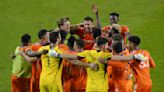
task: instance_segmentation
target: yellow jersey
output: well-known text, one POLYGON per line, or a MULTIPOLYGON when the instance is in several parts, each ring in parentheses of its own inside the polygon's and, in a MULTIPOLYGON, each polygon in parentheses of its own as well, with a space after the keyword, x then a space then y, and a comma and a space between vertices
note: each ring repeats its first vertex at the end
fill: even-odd
POLYGON ((103 64, 99 63, 98 58, 99 60, 99 57, 107 58, 112 56, 112 54, 108 52, 106 52, 95 50, 88 50, 84 51, 80 53, 78 53, 79 58, 80 57, 84 57, 88 63, 97 63, 99 67, 99 70, 97 71, 92 70, 91 68, 87 68, 87 83, 86 92, 96 91, 103 92, 107 92, 108 90, 108 80, 107 73, 105 73, 105 64, 103 64))
MULTIPOLYGON (((40 85, 45 85, 56 86, 56 84, 61 84, 61 75, 62 67, 62 63, 59 62, 61 62, 60 58, 55 58, 48 55, 48 53, 46 54, 41 55, 42 69, 40 77, 40 85)), ((38 51, 49 50, 50 50, 50 46, 48 45, 49 46, 44 46, 39 49, 38 51)), ((60 51, 57 45, 55 48, 54 46, 54 50, 58 53, 62 53, 61 49, 60 51)))

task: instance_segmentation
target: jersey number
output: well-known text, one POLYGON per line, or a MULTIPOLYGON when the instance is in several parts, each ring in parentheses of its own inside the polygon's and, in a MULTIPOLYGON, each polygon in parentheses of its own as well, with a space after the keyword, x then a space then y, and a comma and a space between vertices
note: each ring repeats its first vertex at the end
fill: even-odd
POLYGON ((48 60, 47 64, 49 68, 50 66, 50 60, 49 56, 47 56, 47 62, 48 60))
POLYGON ((149 68, 150 66, 149 62, 149 58, 147 57, 145 57, 145 61, 141 61, 139 67, 141 68, 139 69, 149 68))

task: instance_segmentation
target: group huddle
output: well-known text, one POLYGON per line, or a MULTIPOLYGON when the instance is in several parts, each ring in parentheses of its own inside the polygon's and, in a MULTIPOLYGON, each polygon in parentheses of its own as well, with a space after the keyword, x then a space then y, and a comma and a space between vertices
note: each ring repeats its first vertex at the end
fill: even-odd
POLYGON ((13 63, 11 79, 12 87, 12 92, 151 92, 152 86, 152 81, 150 75, 150 68, 154 68, 156 66, 153 59, 148 51, 139 48, 141 40, 138 36, 133 36, 129 31, 128 25, 118 25, 119 18, 119 14, 114 12, 109 14, 109 18, 110 24, 102 28, 99 19, 98 9, 95 3, 92 7, 92 11, 96 14, 96 25, 93 24, 93 20, 90 16, 85 17, 82 23, 71 25, 69 18, 60 18, 57 22, 58 27, 52 30, 41 29, 38 33, 38 42, 31 44, 31 35, 27 34, 22 35, 21 40, 21 45, 16 47, 15 52, 11 56, 13 63))

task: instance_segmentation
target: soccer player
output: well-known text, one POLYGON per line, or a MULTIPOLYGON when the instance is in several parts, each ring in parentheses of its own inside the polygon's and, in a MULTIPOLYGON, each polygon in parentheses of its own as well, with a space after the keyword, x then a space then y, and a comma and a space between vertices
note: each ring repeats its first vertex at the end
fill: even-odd
MULTIPOLYGON (((110 33, 110 30, 114 28, 117 28, 115 29, 119 28, 120 30, 119 31, 122 35, 124 39, 125 44, 126 42, 126 38, 128 38, 130 34, 129 32, 129 28, 125 25, 118 26, 119 18, 119 14, 114 12, 113 12, 109 14, 110 23, 111 24, 102 28, 102 34, 106 34, 110 33)), ((101 26, 98 13, 98 8, 96 4, 93 4, 92 9, 92 10, 95 14, 96 15, 96 19, 98 27, 102 27, 101 26)))
MULTIPOLYGON (((40 92, 39 88, 39 84, 41 69, 41 63, 40 59, 36 59, 38 60, 31 62, 32 64, 32 74, 30 84, 30 92, 40 92)), ((39 31, 38 34, 39 41, 34 43, 34 45, 33 43, 27 51, 26 51, 29 56, 31 56, 33 55, 30 55, 30 51, 38 51, 40 47, 41 47, 47 44, 48 40, 48 37, 46 36, 47 32, 47 30, 43 29, 39 31)))
MULTIPOLYGON (((77 79, 73 81, 75 81, 75 85, 78 85, 77 90, 76 92, 85 92, 86 88, 87 78, 87 72, 85 67, 79 67, 79 72, 78 70, 79 74, 80 75, 76 78, 77 79)), ((76 40, 74 43, 74 50, 79 53, 85 50, 84 49, 85 44, 83 40, 79 39, 80 40, 76 40)), ((80 61, 86 62, 85 59, 83 59, 80 61)))
POLYGON ((95 50, 87 50, 83 52, 77 54, 79 55, 75 56, 70 56, 62 54, 60 54, 60 58, 61 57, 69 58, 69 56, 71 60, 71 58, 74 59, 84 59, 85 57, 86 61, 86 62, 91 63, 97 63, 99 67, 99 69, 93 69, 88 67, 87 70, 87 83, 86 92, 96 91, 97 92, 106 92, 108 91, 108 87, 107 74, 105 71, 106 70, 105 66, 107 65, 103 64, 100 64, 98 61, 98 57, 103 56, 103 57, 107 57, 111 55, 110 53, 103 52, 106 51, 107 41, 105 38, 100 37, 97 42, 99 49, 95 50))
POLYGON ((84 51, 85 50, 91 50, 94 44, 94 42, 96 38, 97 37, 101 35, 101 29, 96 27, 94 27, 93 22, 93 18, 89 17, 85 17, 84 19, 83 26, 79 27, 77 31, 76 29, 76 34, 80 36, 79 37, 85 41, 84 51))
MULTIPOLYGON (((110 60, 109 62, 108 60, 108 64, 112 67, 112 82, 114 83, 115 91, 116 92, 132 92, 132 85, 128 85, 131 83, 129 83, 132 77, 131 74, 130 66, 128 62, 127 60, 127 62, 123 62, 118 60, 119 61, 114 61, 110 60)), ((118 55, 122 56, 123 55, 128 56, 128 53, 125 53, 123 52, 122 43, 116 42, 118 43, 115 43, 112 45, 113 49, 113 55, 118 55)))
MULTIPOLYGON (((56 41, 60 38, 60 34, 59 36, 58 32, 54 32, 50 33, 50 42, 51 42, 50 46, 46 46, 41 48, 40 51, 44 50, 48 50, 49 51, 47 55, 46 53, 46 56, 41 56, 45 58, 44 61, 42 60, 43 63, 42 64, 43 68, 42 66, 42 71, 40 81, 40 90, 44 90, 40 92, 45 92, 45 90, 46 88, 50 90, 50 92, 51 92, 52 87, 53 89, 53 92, 63 92, 63 89, 61 80, 61 76, 63 63, 60 61, 63 61, 59 58, 57 57, 60 54, 63 52, 65 52, 59 49, 57 44, 55 43, 59 41, 56 41), (54 53, 51 52, 54 51, 55 51, 56 55, 54 56, 53 57, 54 53), (46 69, 46 68, 50 68, 51 69, 46 69), (54 87, 53 88, 52 85, 53 84, 54 87), (48 85, 45 84, 50 84, 48 85), (52 53, 52 55, 50 54, 52 53), (47 73, 48 71, 48 75, 47 73), (48 80, 47 78, 48 76, 48 80), (50 67, 47 67, 48 66, 50 67), (55 77, 52 77, 53 76, 55 77)), ((84 62, 79 62, 78 64, 88 67, 94 67, 95 64, 91 63, 92 64, 82 63, 84 62)), ((68 54, 67 54, 68 56, 70 55, 68 54)))
MULTIPOLYGON (((79 36, 75 34, 75 30, 71 28, 71 24, 69 18, 61 18, 57 21, 58 27, 60 29, 55 30, 58 31, 60 33, 61 37, 61 43, 65 43, 65 39, 66 40, 68 40, 71 35, 76 35, 77 37, 79 36)), ((65 44, 65 45, 66 45, 67 44, 65 44)))
POLYGON ((31 64, 27 62, 27 61, 23 56, 22 58, 21 52, 23 52, 30 46, 31 40, 31 36, 29 34, 25 34, 21 37, 21 41, 22 43, 19 47, 18 45, 13 56, 12 74, 11 78, 12 84, 12 92, 29 92, 30 90, 30 86, 31 70, 31 64))
MULTIPOLYGON (((60 58, 55 58, 51 57, 47 54, 43 54, 41 55, 42 69, 40 77, 40 92, 63 92, 63 89, 61 79, 62 63, 60 58)), ((49 36, 50 41, 50 45, 44 46, 43 46, 37 51, 40 52, 46 50, 54 49, 59 53, 63 52, 60 50, 59 49, 57 45, 58 40, 60 40, 60 37, 58 32, 51 32, 49 36)))
POLYGON ((136 53, 141 53, 145 56, 145 60, 141 61, 134 60, 131 64, 132 70, 133 68, 133 73, 135 78, 134 83, 135 83, 134 88, 134 92, 151 92, 152 86, 152 81, 150 75, 150 68, 152 68, 156 67, 156 66, 153 59, 148 51, 140 49, 139 47, 140 43, 140 38, 137 36, 131 36, 128 38, 129 42, 129 48, 131 52, 131 53, 138 54, 136 53))
MULTIPOLYGON (((85 72, 86 70, 85 69, 76 65, 72 64, 71 65, 71 61, 73 64, 73 61, 72 60, 68 60, 64 59, 63 66, 63 70, 62 77, 63 75, 62 79, 63 79, 64 92, 80 92, 78 91, 83 92, 80 90, 84 90, 82 91, 85 92, 85 84, 83 83, 86 83, 86 76, 85 78, 86 72, 85 72)), ((68 38, 68 42, 67 45, 69 46, 69 50, 67 51, 65 51, 65 53, 70 54, 76 54, 81 51, 83 50, 84 44, 82 40, 80 40, 74 39, 76 38, 72 36, 72 38, 71 36, 69 40, 68 38), (80 45, 82 46, 79 46, 80 45)))
MULTIPOLYGON (((111 53, 106 52, 107 49, 106 48, 108 47, 107 40, 105 38, 99 37, 97 42, 98 48, 97 50, 87 50, 80 53, 77 54, 79 55, 75 55, 61 54, 58 53, 54 50, 52 50, 51 53, 48 54, 53 57, 58 57, 68 59, 83 59, 85 58, 88 63, 92 63, 84 66, 90 67, 91 66, 93 67, 91 68, 87 68, 87 83, 86 92, 94 91, 103 92, 103 91, 107 92, 108 90, 108 86, 107 75, 105 71, 106 71, 105 64, 100 64, 103 62, 99 63, 99 58, 102 57, 103 59, 106 58, 111 57, 111 53), (95 63, 99 64, 97 65, 98 67, 97 66, 96 68, 94 63, 95 63), (96 79, 98 78, 99 80, 96 79), (99 69, 97 68, 99 67, 99 69)), ((142 60, 142 56, 141 54, 138 54, 134 55, 130 55, 126 57, 124 56, 115 56, 110 59, 112 60, 121 60, 126 61, 134 59, 137 59, 142 60)), ((75 61, 78 62, 78 61, 79 60, 75 61)))
MULTIPOLYGON (((63 84, 64 92, 72 92, 70 91, 76 92, 76 88, 77 87, 73 86, 73 80, 74 78, 72 77, 76 77, 78 75, 78 71, 76 67, 74 66, 69 62, 65 59, 63 59, 63 65, 62 78, 63 84)), ((66 43, 69 48, 69 49, 65 51, 65 53, 72 54, 76 54, 76 53, 73 48, 74 41, 76 40, 74 36, 71 36, 67 41, 67 43, 66 43)))
POLYGON ((121 29, 119 31, 123 37, 124 39, 124 43, 126 43, 126 38, 128 38, 130 34, 129 32, 129 28, 125 25, 118 25, 119 19, 119 14, 117 13, 113 13, 115 12, 109 14, 110 21, 110 25, 103 27, 102 30, 107 31, 109 31, 114 28, 119 29, 121 29))

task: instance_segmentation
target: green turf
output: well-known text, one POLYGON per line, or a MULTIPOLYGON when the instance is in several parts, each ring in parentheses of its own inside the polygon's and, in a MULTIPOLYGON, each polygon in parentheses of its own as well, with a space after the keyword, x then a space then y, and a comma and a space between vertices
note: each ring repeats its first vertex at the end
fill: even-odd
POLYGON ((0 7, 0 52, 1 50, 0 57, 0 92, 10 92, 10 82, 11 68, 12 62, 9 58, 11 52, 14 51, 15 47, 20 44, 20 38, 23 33, 30 33, 32 36, 33 42, 37 40, 37 36, 36 35, 38 30, 44 28, 48 29, 52 29, 56 27, 56 20, 61 17, 65 16, 71 18, 71 23, 78 23, 82 21, 83 17, 87 16, 91 16, 95 18, 94 14, 91 12, 90 8, 93 3, 98 4, 100 13, 101 21, 102 25, 108 25, 108 13, 114 11, 119 12, 121 17, 120 20, 120 24, 125 24, 129 26, 131 32, 138 35, 142 37, 142 42, 141 47, 150 51, 153 58, 154 58, 157 65, 156 69, 152 70, 151 73, 153 81, 153 92, 164 92, 164 77, 163 79, 164 72, 162 67, 164 66, 164 58, 163 60, 164 52, 163 46, 164 44, 164 16, 164 0, 1 0, 0 7))

